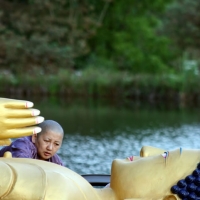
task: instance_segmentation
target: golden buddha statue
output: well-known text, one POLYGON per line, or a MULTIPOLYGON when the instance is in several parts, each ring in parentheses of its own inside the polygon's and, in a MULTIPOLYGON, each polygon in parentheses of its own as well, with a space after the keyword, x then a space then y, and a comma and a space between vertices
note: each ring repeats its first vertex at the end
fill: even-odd
MULTIPOLYGON (((198 179, 200 172, 198 164, 200 157, 200 150, 196 149, 192 150, 179 148, 171 151, 167 151, 153 147, 147 146, 141 148, 140 156, 132 161, 125 159, 117 159, 112 162, 110 187, 102 188, 94 188, 80 175, 65 167, 57 165, 53 163, 38 160, 23 158, 12 158, 8 151, 5 157, 0 158, 0 199, 7 200, 97 200, 167 200, 190 199, 199 199, 198 184, 200 185, 200 179, 198 179)), ((35 109, 30 108, 33 103, 24 101, 6 99, 0 98, 0 138, 3 144, 7 144, 9 138, 19 137, 32 134, 34 131, 40 131, 32 125, 38 124, 37 115, 39 112, 35 109)), ((38 121, 42 121, 41 117, 38 121)))

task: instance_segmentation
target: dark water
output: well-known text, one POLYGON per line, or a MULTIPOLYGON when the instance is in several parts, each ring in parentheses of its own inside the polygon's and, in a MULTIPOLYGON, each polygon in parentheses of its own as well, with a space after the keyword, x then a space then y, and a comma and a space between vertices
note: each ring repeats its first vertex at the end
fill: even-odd
POLYGON ((146 105, 141 103, 135 102, 105 101, 79 100, 59 99, 28 99, 35 103, 34 107, 40 109, 41 115, 48 119, 52 119, 58 121, 63 127, 65 131, 65 136, 62 148, 59 152, 66 166, 80 174, 98 173, 105 174, 110 172, 112 160, 116 158, 124 158, 130 155, 138 155, 140 150, 143 145, 149 145, 169 150, 181 147, 184 148, 200 148, 200 108, 193 107, 189 108, 184 108, 174 105, 146 105))

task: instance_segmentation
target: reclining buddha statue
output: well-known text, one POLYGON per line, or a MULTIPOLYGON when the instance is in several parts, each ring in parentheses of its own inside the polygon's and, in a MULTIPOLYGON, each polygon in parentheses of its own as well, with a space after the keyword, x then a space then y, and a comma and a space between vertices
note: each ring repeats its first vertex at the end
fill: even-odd
MULTIPOLYGON (((174 150, 168 151, 149 146, 141 147, 140 155, 131 161, 126 159, 116 159, 112 162, 111 173, 110 187, 100 188, 94 188, 80 175, 65 167, 52 163, 39 160, 24 158, 14 158, 7 152, 4 157, 0 157, 0 199, 7 200, 98 200, 157 200, 200 199, 200 165, 198 165, 200 158, 200 149, 186 149, 178 148, 174 150)), ((18 100, 0 98, 0 136, 1 144, 8 144, 10 138, 25 136, 40 131, 37 127, 37 123, 44 119, 39 116, 39 111, 32 108, 33 104, 29 102, 18 100)))

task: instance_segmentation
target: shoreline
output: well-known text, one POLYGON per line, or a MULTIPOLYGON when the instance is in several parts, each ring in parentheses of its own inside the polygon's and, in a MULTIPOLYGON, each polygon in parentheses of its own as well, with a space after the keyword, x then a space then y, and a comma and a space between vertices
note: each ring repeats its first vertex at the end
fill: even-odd
POLYGON ((67 98, 86 98, 99 99, 103 98, 118 99, 126 99, 134 101, 159 102, 168 102, 184 104, 200 104, 200 75, 183 73, 177 74, 158 74, 154 75, 150 74, 132 74, 125 72, 102 70, 97 69, 93 70, 90 69, 79 72, 75 71, 62 70, 53 75, 51 74, 42 75, 34 74, 33 75, 27 74, 19 75, 9 74, 7 75, 1 74, 0 79, 0 95, 13 96, 20 96, 24 97, 37 96, 67 98))

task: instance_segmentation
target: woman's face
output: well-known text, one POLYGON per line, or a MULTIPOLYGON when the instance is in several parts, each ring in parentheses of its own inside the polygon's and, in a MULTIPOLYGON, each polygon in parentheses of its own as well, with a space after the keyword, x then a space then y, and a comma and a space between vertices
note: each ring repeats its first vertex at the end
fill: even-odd
POLYGON ((40 135, 38 135, 34 134, 32 137, 32 141, 35 145, 36 146, 39 159, 43 160, 47 160, 53 156, 58 151, 62 144, 63 136, 63 134, 51 131, 49 131, 40 135))

